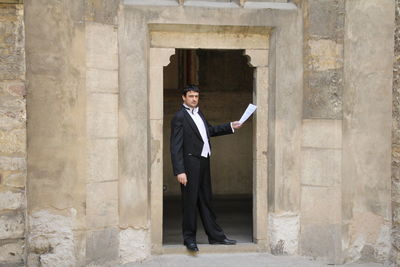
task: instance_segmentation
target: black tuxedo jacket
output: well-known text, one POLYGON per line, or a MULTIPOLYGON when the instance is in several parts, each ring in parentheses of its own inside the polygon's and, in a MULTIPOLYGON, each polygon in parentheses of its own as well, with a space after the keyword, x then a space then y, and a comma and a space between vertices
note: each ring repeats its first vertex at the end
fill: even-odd
MULTIPOLYGON (((185 173, 190 172, 191 164, 189 162, 191 157, 201 157, 201 154, 204 144, 199 131, 195 123, 183 105, 182 107, 174 116, 171 122, 171 132, 170 147, 173 170, 175 176, 181 173, 185 173)), ((203 121, 206 129, 209 144, 211 149, 210 137, 224 135, 233 133, 230 123, 214 126, 210 125, 205 118, 203 114, 199 110, 199 114, 203 121)))

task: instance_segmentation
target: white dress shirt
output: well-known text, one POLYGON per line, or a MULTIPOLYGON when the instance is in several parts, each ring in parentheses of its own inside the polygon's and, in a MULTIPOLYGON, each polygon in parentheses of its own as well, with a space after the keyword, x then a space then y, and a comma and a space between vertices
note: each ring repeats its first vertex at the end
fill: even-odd
POLYGON ((202 149, 201 156, 206 158, 211 155, 211 150, 210 148, 206 130, 204 122, 198 113, 199 109, 199 107, 192 108, 188 106, 185 104, 183 104, 185 107, 187 111, 195 123, 199 131, 202 138, 204 144, 202 149))

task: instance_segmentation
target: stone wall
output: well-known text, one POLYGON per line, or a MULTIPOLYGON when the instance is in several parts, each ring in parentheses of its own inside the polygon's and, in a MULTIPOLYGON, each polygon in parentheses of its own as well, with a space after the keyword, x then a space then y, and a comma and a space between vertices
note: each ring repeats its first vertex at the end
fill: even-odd
POLYGON ((400 0, 396 0, 395 34, 394 39, 395 43, 394 50, 393 85, 393 118, 392 141, 392 207, 393 225, 392 234, 393 256, 393 261, 400 265, 400 0))
MULTIPOLYGON (((25 2, 25 11, 21 5, 0 5, 0 57, 5 64, 0 65, 0 251, 0 263, 23 264, 26 246, 29 265, 58 266, 112 265, 141 260, 149 256, 151 248, 150 227, 156 223, 150 213, 157 207, 150 203, 149 172, 152 137, 148 130, 155 125, 150 123, 148 111, 157 107, 148 103, 148 87, 149 45, 147 23, 231 25, 233 16, 238 24, 277 27, 271 38, 269 74, 269 144, 268 151, 269 213, 268 228, 272 252, 322 257, 333 263, 348 261, 386 261, 390 250, 390 141, 392 30, 392 0, 351 0, 315 0, 295 1, 298 10, 291 4, 269 3, 269 9, 255 10, 243 6, 226 9, 183 7, 170 8, 122 6, 119 0, 58 1, 48 0, 33 0, 25 2), (26 72, 28 124, 26 128, 24 47, 27 55, 26 72), (25 179, 28 168, 27 201, 25 205, 25 179), (26 27, 25 47, 23 17, 24 11, 26 27), (29 242, 24 242, 25 228, 29 242), (292 10, 278 9, 284 6, 292 10)), ((399 261, 400 218, 400 133, 399 49, 396 45, 393 88, 392 192, 394 260, 399 261)))
POLYGON ((25 65, 24 28, 23 15, 24 17, 23 5, 19 4, 0 4, 0 118, 0 266, 9 264, 13 266, 23 265, 25 257, 25 224, 26 218, 25 214, 26 210, 25 186, 26 176, 26 116, 25 83, 25 65))
POLYGON ((36 0, 25 3, 28 97, 29 122, 28 127, 28 204, 29 228, 28 265, 59 266, 114 265, 121 260, 132 260, 132 251, 123 246, 136 246, 141 237, 133 236, 131 230, 120 231, 118 210, 120 197, 118 183, 118 79, 117 12, 119 8, 119 1, 66 1, 36 0))
POLYGON ((84 137, 85 123, 83 115, 85 111, 84 48, 85 34, 83 1, 64 2, 40 0, 25 2, 26 46, 27 111, 29 116, 27 128, 28 138, 28 172, 27 176, 28 226, 27 262, 29 266, 68 266, 81 264, 81 257, 85 250, 85 212, 86 184, 84 168, 85 156, 85 141, 84 137))

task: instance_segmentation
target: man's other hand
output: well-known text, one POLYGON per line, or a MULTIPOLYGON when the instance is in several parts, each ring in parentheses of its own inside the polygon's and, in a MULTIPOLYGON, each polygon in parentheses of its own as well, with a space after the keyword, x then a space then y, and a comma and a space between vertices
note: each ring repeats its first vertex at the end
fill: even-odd
POLYGON ((182 174, 178 174, 177 177, 178 182, 184 185, 185 187, 187 183, 187 178, 186 173, 180 173, 182 174))
POLYGON ((233 123, 232 121, 232 128, 236 130, 240 128, 241 128, 242 124, 238 121, 234 121, 233 123))

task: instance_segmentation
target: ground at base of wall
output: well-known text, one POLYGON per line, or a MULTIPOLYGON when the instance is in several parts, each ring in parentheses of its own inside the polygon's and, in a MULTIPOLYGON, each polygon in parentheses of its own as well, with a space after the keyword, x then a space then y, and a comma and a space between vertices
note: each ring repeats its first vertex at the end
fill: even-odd
MULTIPOLYGON (((200 253, 192 256, 186 255, 166 255, 156 256, 140 263, 131 263, 123 265, 125 267, 134 267, 139 266, 144 267, 157 267, 161 266, 166 267, 175 267, 186 266, 197 267, 201 266, 214 267, 234 266, 235 267, 245 266, 260 267, 308 267, 331 266, 326 264, 322 261, 315 260, 310 258, 293 256, 276 256, 268 254, 254 253, 249 253, 243 254, 239 253, 235 254, 202 254, 200 253)), ((355 267, 371 267, 396 266, 392 265, 375 263, 350 263, 352 264, 338 265, 334 266, 355 267)))

